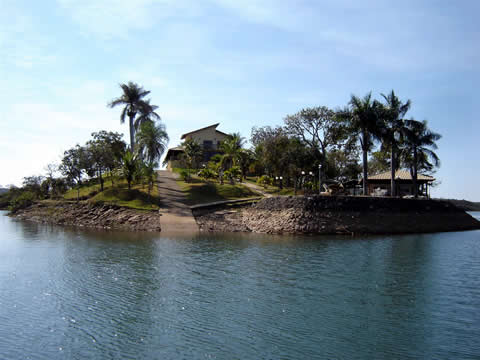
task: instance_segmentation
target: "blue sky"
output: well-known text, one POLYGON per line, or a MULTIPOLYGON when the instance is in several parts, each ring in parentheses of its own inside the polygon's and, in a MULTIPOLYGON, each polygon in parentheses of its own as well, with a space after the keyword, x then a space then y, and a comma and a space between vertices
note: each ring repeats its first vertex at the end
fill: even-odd
POLYGON ((480 126, 476 91, 479 83, 480 27, 477 18, 480 8, 479 1, 367 1, 345 0, 308 1, 258 0, 128 0, 46 0, 42 1, 0 0, 0 165, 0 184, 20 184, 23 176, 44 173, 44 167, 51 162, 58 162, 63 151, 88 139, 91 132, 103 129, 128 133, 127 126, 119 123, 119 109, 107 109, 107 102, 120 95, 119 82, 135 81, 151 91, 152 102, 157 105, 171 139, 170 146, 178 145, 182 133, 218 122, 223 132, 240 132, 249 139, 252 126, 281 125, 285 116, 308 106, 324 105, 333 108, 346 105, 352 93, 362 96, 371 90, 376 98, 393 89, 402 100, 411 99, 412 107, 407 116, 420 120, 427 119, 431 128, 443 135, 438 152, 443 164, 436 175, 441 183, 433 192, 434 196, 463 198, 480 202, 478 137, 480 126))

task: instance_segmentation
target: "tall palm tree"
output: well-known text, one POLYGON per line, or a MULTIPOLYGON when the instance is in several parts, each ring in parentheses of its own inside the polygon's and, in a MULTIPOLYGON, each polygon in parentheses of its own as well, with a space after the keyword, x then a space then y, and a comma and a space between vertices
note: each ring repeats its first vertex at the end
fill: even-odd
POLYGON ((240 154, 242 150, 245 140, 239 133, 233 133, 226 139, 220 144, 220 149, 223 153, 221 164, 227 169, 237 164, 239 160, 240 154))
POLYGON ((134 121, 137 114, 140 110, 147 103, 142 99, 150 93, 150 91, 147 91, 137 84, 133 82, 128 82, 128 84, 120 84, 123 94, 119 97, 112 100, 108 105, 111 109, 122 104, 124 107, 120 116, 120 122, 123 124, 125 121, 126 116, 128 116, 129 120, 130 142, 130 146, 132 154, 134 151, 134 121))
POLYGON ((156 111, 158 108, 158 106, 150 104, 150 99, 149 99, 142 102, 139 107, 139 113, 134 123, 134 127, 135 131, 139 131, 138 130, 143 123, 150 121, 150 122, 154 122, 158 120, 161 120, 161 118, 156 111))
POLYGON ((138 154, 150 164, 153 165, 159 159, 166 149, 169 139, 168 135, 163 124, 156 125, 153 121, 145 121, 140 126, 139 130, 136 135, 137 148, 138 154))
POLYGON ((348 123, 347 127, 349 132, 360 142, 363 158, 363 192, 365 196, 368 191, 368 153, 371 149, 375 140, 379 138, 378 123, 378 119, 377 103, 372 100, 371 92, 368 92, 362 99, 352 94, 349 104, 350 108, 339 113, 340 117, 346 119, 348 123))
POLYGON ((396 191, 395 174, 397 167, 396 161, 398 149, 398 145, 404 132, 405 126, 403 118, 411 106, 411 101, 407 100, 405 103, 401 102, 392 89, 392 91, 388 94, 381 94, 386 103, 379 107, 382 121, 381 134, 384 147, 388 147, 391 152, 391 196, 396 196, 396 191))
POLYGON ((433 150, 437 149, 436 141, 440 139, 441 135, 430 130, 426 120, 420 122, 413 119, 405 120, 404 139, 404 156, 405 162, 409 164, 413 182, 415 197, 418 197, 417 177, 418 177, 418 168, 429 168, 438 167, 440 163, 440 160, 433 150))

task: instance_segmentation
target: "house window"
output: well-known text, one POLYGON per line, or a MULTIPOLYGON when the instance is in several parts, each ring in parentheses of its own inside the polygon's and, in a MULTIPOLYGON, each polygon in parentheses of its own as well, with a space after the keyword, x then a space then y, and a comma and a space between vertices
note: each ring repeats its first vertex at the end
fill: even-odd
POLYGON ((204 150, 212 150, 213 148, 213 142, 209 140, 204 140, 203 142, 203 146, 204 150))

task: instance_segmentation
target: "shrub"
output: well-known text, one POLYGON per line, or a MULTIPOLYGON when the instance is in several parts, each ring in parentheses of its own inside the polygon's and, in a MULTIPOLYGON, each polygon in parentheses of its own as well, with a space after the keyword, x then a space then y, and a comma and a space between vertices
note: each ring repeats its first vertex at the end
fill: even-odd
POLYGON ((268 186, 266 185, 271 185, 273 183, 273 179, 270 177, 266 175, 262 175, 257 181, 258 184, 264 186, 265 189, 268 186))
POLYGON ((10 202, 9 209, 12 213, 14 213, 19 210, 27 207, 33 204, 37 197, 36 197, 35 193, 34 193, 30 191, 23 191, 19 196, 15 198, 10 202))
POLYGON ((239 167, 237 166, 232 166, 230 169, 224 172, 225 177, 229 179, 232 185, 234 184, 235 179, 239 178, 241 175, 241 171, 239 167))
POLYGON ((182 180, 186 182, 190 182, 191 178, 190 170, 186 169, 182 169, 181 171, 180 169, 180 176, 181 180, 182 180))
POLYGON ((203 178, 203 179, 207 181, 207 180, 215 178, 217 175, 214 171, 208 168, 205 168, 198 172, 198 174, 199 176, 203 178))

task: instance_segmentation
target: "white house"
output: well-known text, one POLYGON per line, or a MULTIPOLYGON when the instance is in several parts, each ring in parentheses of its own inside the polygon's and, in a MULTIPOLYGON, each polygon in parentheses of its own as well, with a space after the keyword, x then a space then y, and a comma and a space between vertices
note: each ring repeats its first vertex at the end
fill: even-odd
MULTIPOLYGON (((192 139, 202 146, 203 152, 203 160, 208 161, 211 157, 219 152, 219 143, 229 137, 229 135, 218 130, 219 123, 217 123, 212 125, 186 133, 181 136, 181 140, 187 140, 192 139)), ((179 160, 184 151, 182 145, 168 149, 164 162, 167 163, 167 169, 170 169, 176 166, 175 162, 179 160)))

